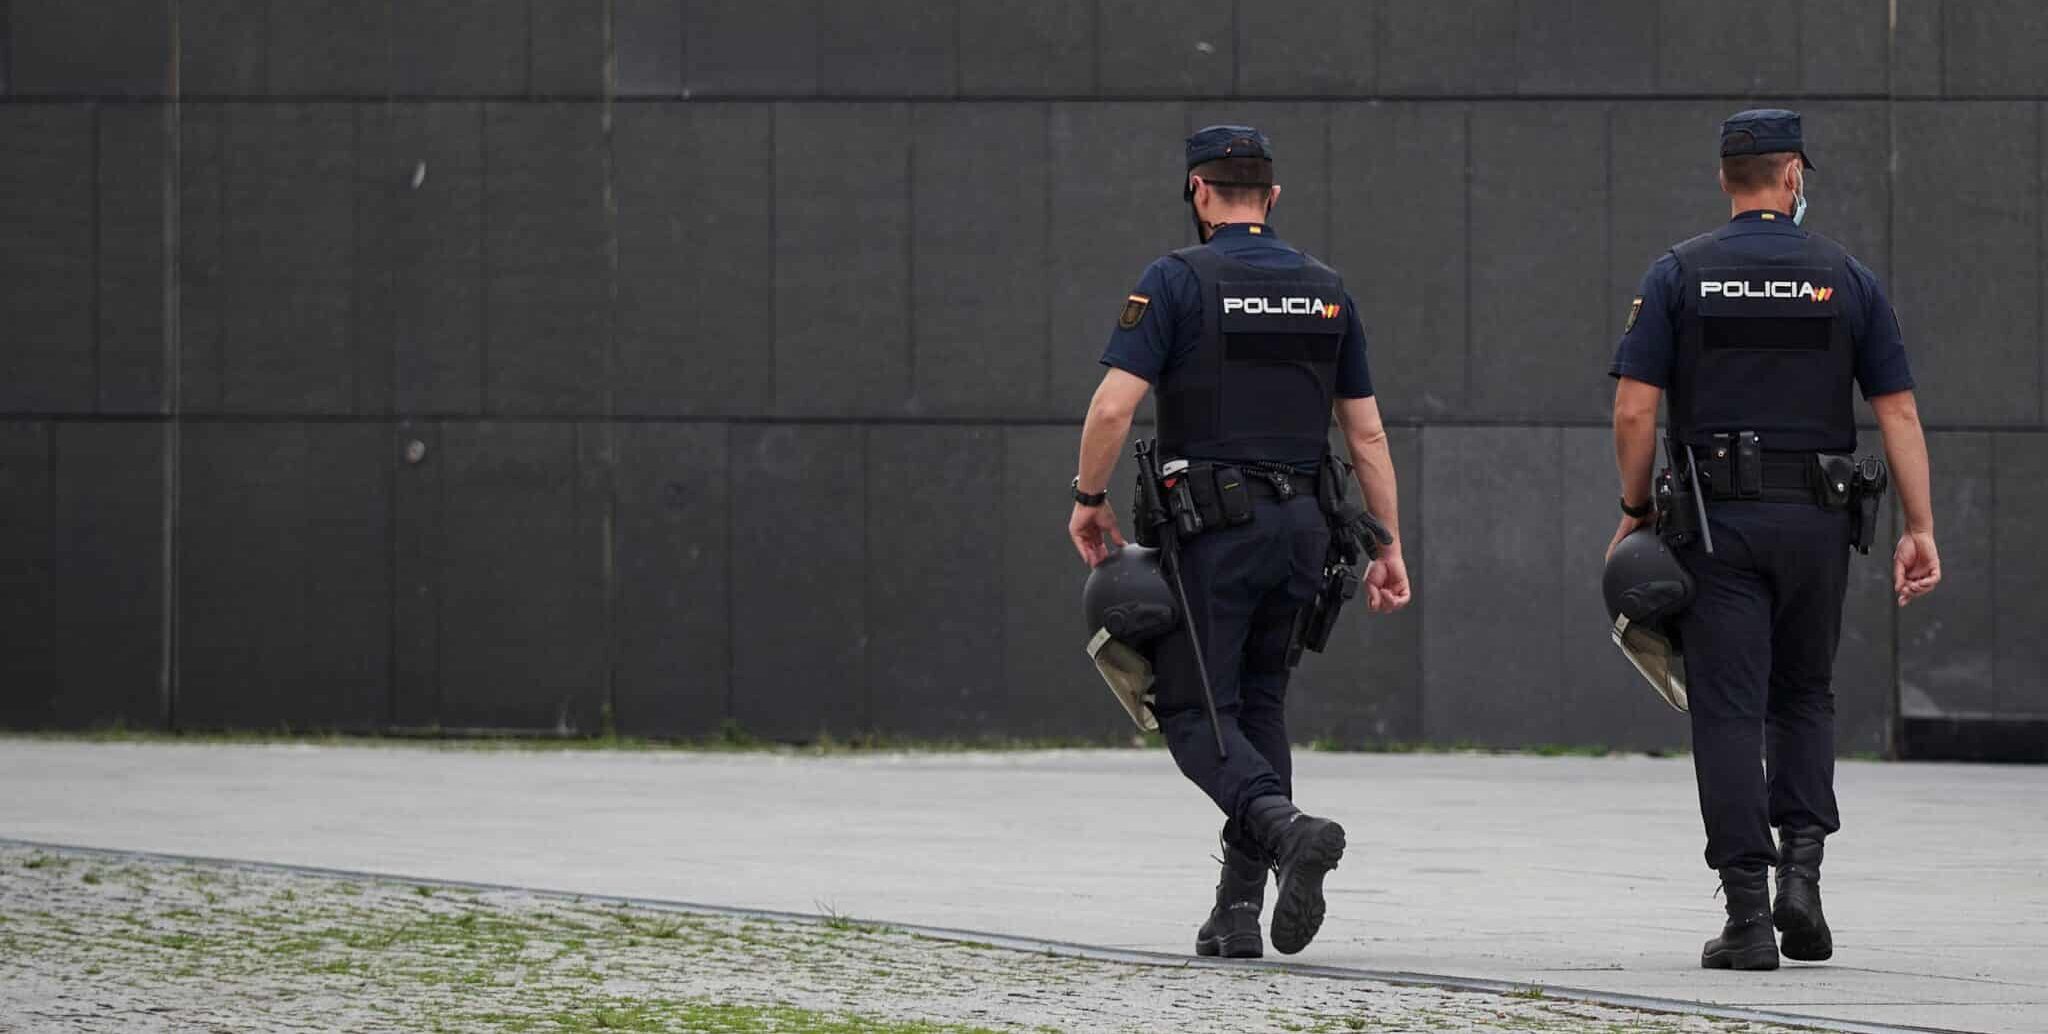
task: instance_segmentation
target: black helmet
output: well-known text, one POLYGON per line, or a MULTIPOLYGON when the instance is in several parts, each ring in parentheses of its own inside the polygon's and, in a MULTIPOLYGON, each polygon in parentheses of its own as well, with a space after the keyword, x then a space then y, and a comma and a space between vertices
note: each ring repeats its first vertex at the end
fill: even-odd
POLYGON ((1112 638, 1133 646, 1143 645, 1173 629, 1178 623, 1177 607, 1160 568, 1159 550, 1127 545, 1112 550, 1103 562, 1094 568, 1084 585, 1083 604, 1089 635, 1106 629, 1112 638))
POLYGON ((1643 528, 1629 534, 1617 545, 1606 563, 1601 580, 1608 617, 1626 616, 1631 624, 1653 626, 1664 624, 1684 611, 1693 600, 1696 589, 1693 577, 1653 530, 1643 528))

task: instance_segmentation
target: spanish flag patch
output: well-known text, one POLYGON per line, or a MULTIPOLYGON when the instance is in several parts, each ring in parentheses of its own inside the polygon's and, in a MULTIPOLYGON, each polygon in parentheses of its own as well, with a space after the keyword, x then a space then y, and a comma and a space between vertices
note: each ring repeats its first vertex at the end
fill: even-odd
POLYGON ((1127 301, 1119 317, 1118 324, 1121 329, 1127 330, 1134 329, 1143 318, 1148 309, 1150 301, 1148 296, 1133 293, 1128 296, 1127 301))

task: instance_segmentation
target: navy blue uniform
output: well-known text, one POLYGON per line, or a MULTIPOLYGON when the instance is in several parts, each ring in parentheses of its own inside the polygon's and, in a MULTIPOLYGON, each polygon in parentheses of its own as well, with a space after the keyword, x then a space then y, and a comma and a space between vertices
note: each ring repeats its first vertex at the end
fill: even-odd
MULTIPOLYGON (((1198 281, 1189 265, 1170 254, 1152 262, 1141 277, 1132 297, 1145 299, 1147 307, 1142 318, 1130 327, 1119 326, 1112 334, 1100 362, 1140 377, 1158 388, 1195 353, 1204 331, 1203 301, 1198 281)), ((1218 228, 1208 245, 1248 265, 1269 269, 1298 269, 1307 265, 1308 257, 1279 238, 1268 225, 1234 224, 1218 228)), ((1362 398, 1374 395, 1366 357, 1366 337, 1357 309, 1347 293, 1343 301, 1346 326, 1339 348, 1336 387, 1338 398, 1362 398)), ((1322 460, 1319 452, 1290 458, 1292 464, 1308 473, 1322 460)), ((1190 460, 1241 460, 1243 456, 1182 456, 1190 460)))
MULTIPOLYGON (((1676 624, 1684 652, 1698 791, 1708 839, 1706 861, 1716 869, 1776 865, 1771 827, 1834 831, 1840 824, 1833 788, 1834 746, 1832 675, 1848 573, 1851 515, 1809 502, 1721 500, 1708 504, 1714 555, 1694 541, 1678 553, 1699 584, 1697 598, 1676 624)), ((1679 344, 1687 278, 1677 253, 1666 253, 1647 272, 1609 372, 1675 392, 1686 388, 1679 344)), ((1852 342, 1853 379, 1867 398, 1913 388, 1897 319, 1874 273, 1846 257, 1847 278, 1834 310, 1852 342)), ((1740 214, 1713 235, 1717 253, 1768 268, 1803 253, 1809 236, 1782 213, 1753 211, 1740 214)), ((1813 398, 1814 410, 1848 406, 1848 399, 1813 398)))
MULTIPOLYGON (((1199 632, 1229 756, 1220 760, 1211 736, 1187 631, 1179 628, 1151 649, 1157 677, 1154 708, 1164 738, 1181 771, 1208 794, 1227 817, 1225 839, 1254 855, 1258 853, 1243 828, 1244 806, 1264 796, 1292 797, 1291 758, 1283 708, 1288 678, 1287 654, 1296 616, 1318 590, 1330 534, 1312 489, 1283 501, 1264 479, 1247 478, 1254 492, 1254 519, 1248 524, 1205 531, 1182 544, 1182 575, 1191 608, 1190 620, 1199 632)), ((1111 335, 1101 363, 1144 378, 1163 394, 1174 390, 1176 376, 1187 377, 1204 335, 1205 301, 1201 282, 1187 262, 1171 254, 1154 262, 1143 274, 1132 298, 1143 301, 1138 320, 1125 319, 1111 335)), ((1233 259, 1261 269, 1296 270, 1311 261, 1263 225, 1235 224, 1217 229, 1208 244, 1233 259)), ((1372 394, 1363 326, 1347 293, 1340 317, 1348 320, 1339 339, 1334 386, 1337 397, 1362 398, 1372 394)), ((1323 459, 1320 447, 1306 447, 1273 461, 1311 475, 1323 459)), ((1204 454, 1177 458, 1195 461, 1244 462, 1261 458, 1242 455, 1204 454)))

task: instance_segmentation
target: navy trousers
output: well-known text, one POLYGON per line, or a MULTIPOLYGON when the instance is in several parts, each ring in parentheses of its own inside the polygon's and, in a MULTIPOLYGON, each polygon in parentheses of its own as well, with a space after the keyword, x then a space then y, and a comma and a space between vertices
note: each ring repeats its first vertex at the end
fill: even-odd
POLYGON ((1217 804, 1226 818, 1225 838, 1246 849, 1254 847, 1237 826, 1247 803, 1268 794, 1292 797, 1291 762, 1284 708, 1289 672, 1285 660, 1296 616, 1318 589, 1330 534, 1315 498, 1303 495, 1284 502, 1262 491, 1254 499, 1254 518, 1248 525, 1205 531, 1181 545, 1182 575, 1192 613, 1188 616, 1202 643, 1228 751, 1227 761, 1219 757, 1203 704, 1193 653, 1185 627, 1159 640, 1152 653, 1157 679, 1154 710, 1166 743, 1179 769, 1217 804))
POLYGON ((1710 504, 1709 519, 1716 553, 1710 557, 1696 541, 1678 554, 1699 583, 1697 599, 1678 623, 1685 661, 1698 794, 1707 837, 1706 862, 1712 868, 1776 865, 1772 826, 1818 827, 1832 834, 1840 825, 1834 789, 1834 698, 1831 680, 1848 578, 1850 514, 1809 504, 1728 501, 1710 504))

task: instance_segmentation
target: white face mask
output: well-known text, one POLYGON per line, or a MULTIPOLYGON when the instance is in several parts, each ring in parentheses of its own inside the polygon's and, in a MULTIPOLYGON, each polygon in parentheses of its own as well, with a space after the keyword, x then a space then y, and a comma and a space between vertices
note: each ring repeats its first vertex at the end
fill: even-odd
POLYGON ((1801 224, 1808 208, 1803 170, 1799 177, 1798 185, 1795 189, 1794 208, 1792 214, 1792 221, 1797 225, 1801 224))

